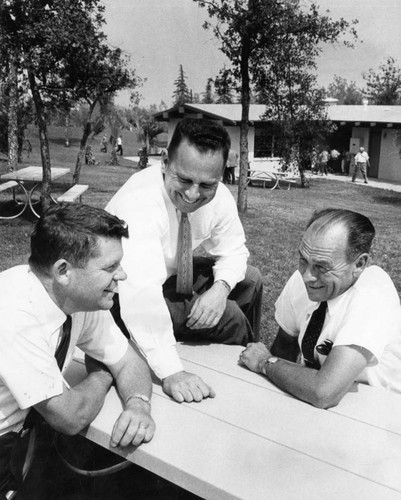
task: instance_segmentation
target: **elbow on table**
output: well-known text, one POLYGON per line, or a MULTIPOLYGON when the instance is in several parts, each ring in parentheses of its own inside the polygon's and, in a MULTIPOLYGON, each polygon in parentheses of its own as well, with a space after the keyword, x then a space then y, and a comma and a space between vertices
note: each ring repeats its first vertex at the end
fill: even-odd
POLYGON ((48 421, 49 425, 56 431, 69 436, 73 436, 79 434, 89 423, 85 421, 77 418, 73 420, 65 420, 61 422, 54 422, 48 421))
POLYGON ((332 393, 328 391, 326 387, 318 387, 313 393, 311 398, 310 403, 317 408, 324 409, 328 409, 337 406, 341 400, 344 394, 332 393))

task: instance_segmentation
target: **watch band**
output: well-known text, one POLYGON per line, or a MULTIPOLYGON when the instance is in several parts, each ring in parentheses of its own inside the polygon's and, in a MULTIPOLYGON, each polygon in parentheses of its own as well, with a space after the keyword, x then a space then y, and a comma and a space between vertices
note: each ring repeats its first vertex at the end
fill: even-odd
POLYGON ((227 289, 228 293, 231 293, 231 288, 229 284, 224 280, 220 279, 219 279, 215 281, 220 283, 227 289))
POLYGON ((133 394, 130 399, 133 398, 131 399, 135 398, 140 399, 145 402, 149 404, 151 403, 150 400, 150 398, 145 395, 141 394, 133 394))

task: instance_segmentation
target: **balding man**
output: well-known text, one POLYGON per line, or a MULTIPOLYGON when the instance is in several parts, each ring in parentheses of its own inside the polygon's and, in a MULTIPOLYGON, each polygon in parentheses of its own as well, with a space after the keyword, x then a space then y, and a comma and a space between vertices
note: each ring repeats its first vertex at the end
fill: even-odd
POLYGON ((253 371, 264 374, 274 384, 296 397, 320 408, 328 408, 336 405, 356 381, 401 393, 401 313, 399 296, 389 275, 377 265, 368 266, 369 254, 375 230, 370 220, 359 213, 338 209, 327 209, 314 214, 300 243, 298 269, 289 279, 275 305, 276 309, 275 318, 280 327, 270 352, 262 343, 250 343, 240 356, 240 362, 253 371), (295 363, 301 352, 301 363, 295 363))
POLYGON ((364 183, 368 185, 367 173, 367 169, 369 166, 369 158, 368 154, 364 149, 363 147, 360 147, 359 152, 355 155, 354 164, 355 164, 352 178, 352 182, 355 182, 356 177, 359 171, 360 171, 364 179, 364 183))

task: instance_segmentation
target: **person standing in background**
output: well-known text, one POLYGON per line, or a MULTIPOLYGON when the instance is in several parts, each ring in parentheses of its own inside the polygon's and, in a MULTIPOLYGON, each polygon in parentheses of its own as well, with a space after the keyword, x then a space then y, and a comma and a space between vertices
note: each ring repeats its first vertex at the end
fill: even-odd
POLYGON ((358 172, 360 171, 364 179, 364 183, 368 185, 367 170, 370 166, 369 162, 369 158, 368 154, 364 149, 363 147, 360 147, 359 151, 355 156, 354 162, 355 164, 352 178, 352 182, 355 182, 356 177, 358 172))
POLYGON ((120 156, 123 156, 123 148, 122 137, 120 136, 118 136, 117 141, 117 145, 116 154, 120 154, 120 156))
POLYGON ((227 184, 235 184, 235 169, 238 165, 238 159, 239 157, 237 151, 230 149, 229 151, 227 164, 226 165, 223 178, 223 182, 227 184))

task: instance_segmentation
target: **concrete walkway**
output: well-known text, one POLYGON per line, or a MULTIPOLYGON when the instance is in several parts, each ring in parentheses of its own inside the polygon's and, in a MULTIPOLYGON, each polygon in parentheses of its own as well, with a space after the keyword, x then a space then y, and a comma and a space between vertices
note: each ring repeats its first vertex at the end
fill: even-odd
MULTIPOLYGON (((376 179, 372 178, 368 178, 369 183, 365 184, 360 175, 356 179, 355 184, 359 185, 363 187, 370 187, 379 188, 392 191, 401 192, 401 182, 397 182, 381 180, 376 179)), ((322 176, 329 179, 344 182, 351 182, 352 176, 348 176, 336 174, 328 174, 327 176, 322 176)), ((323 177, 320 176, 313 175, 313 178, 318 178, 323 177)))
MULTIPOLYGON (((397 182, 374 179, 375 178, 369 178, 369 184, 365 185, 360 175, 356 179, 355 183, 363 187, 371 187, 394 191, 401 193, 401 182, 397 182)), ((351 182, 352 175, 347 176, 336 174, 330 174, 322 177, 342 182, 351 182)), ((148 166, 156 164, 160 164, 160 157, 148 157, 148 166)), ((139 162, 139 156, 133 156, 131 157, 123 157, 127 160, 139 162)), ((313 174, 312 179, 319 178, 323 176, 313 174)))

